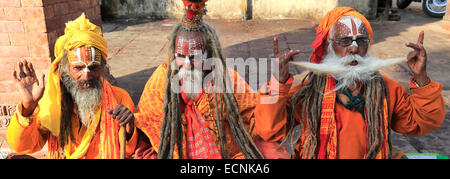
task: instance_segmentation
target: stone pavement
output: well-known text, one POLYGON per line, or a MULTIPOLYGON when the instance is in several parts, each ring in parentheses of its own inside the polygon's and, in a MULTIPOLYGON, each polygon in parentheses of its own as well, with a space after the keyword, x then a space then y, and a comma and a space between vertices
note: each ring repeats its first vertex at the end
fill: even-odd
MULTIPOLYGON (((424 44, 427 50, 428 58, 427 70, 431 78, 443 84, 443 94, 445 99, 447 110, 446 120, 442 127, 424 136, 416 137, 408 136, 392 132, 392 142, 394 146, 408 153, 438 153, 442 155, 450 156, 450 114, 449 110, 450 96, 450 60, 450 32, 440 28, 440 19, 430 18, 423 13, 420 5, 413 3, 411 7, 399 11, 402 17, 401 21, 371 21, 374 32, 374 41, 370 51, 372 55, 382 58, 405 57, 411 49, 404 46, 404 42, 416 42, 420 31, 425 30, 424 44)), ((167 60, 167 50, 168 42, 167 37, 178 20, 174 19, 168 19, 159 21, 139 20, 124 20, 103 22, 104 35, 108 41, 109 62, 111 74, 118 80, 114 83, 128 91, 137 105, 138 100, 146 82, 158 65, 167 60)), ((214 27, 218 33, 224 54, 226 58, 267 58, 273 51, 273 38, 278 36, 281 49, 300 49, 302 53, 293 60, 308 60, 312 51, 311 45, 315 37, 315 27, 319 21, 305 20, 252 20, 248 21, 224 20, 217 20, 207 19, 206 22, 214 27)), ((406 63, 383 69, 382 73, 401 83, 408 89, 411 75, 406 63)), ((295 67, 291 67, 291 74, 300 74, 305 70, 295 67)), ((249 75, 256 75, 256 72, 249 71, 249 75)))

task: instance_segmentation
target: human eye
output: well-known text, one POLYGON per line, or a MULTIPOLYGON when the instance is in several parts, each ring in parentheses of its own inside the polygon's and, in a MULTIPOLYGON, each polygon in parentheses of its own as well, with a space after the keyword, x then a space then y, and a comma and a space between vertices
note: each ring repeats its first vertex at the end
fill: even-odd
POLYGON ((99 66, 97 65, 92 65, 94 66, 89 66, 89 69, 92 71, 100 69, 99 68, 99 66))
POLYGON ((339 40, 339 44, 340 43, 343 45, 350 45, 352 43, 352 39, 347 37, 346 38, 342 38, 339 40))
POLYGON ((73 68, 77 70, 81 70, 85 67, 83 66, 74 66, 73 68))
POLYGON ((362 37, 363 38, 359 38, 356 40, 357 44, 362 45, 367 45, 368 44, 370 40, 368 38, 362 37))

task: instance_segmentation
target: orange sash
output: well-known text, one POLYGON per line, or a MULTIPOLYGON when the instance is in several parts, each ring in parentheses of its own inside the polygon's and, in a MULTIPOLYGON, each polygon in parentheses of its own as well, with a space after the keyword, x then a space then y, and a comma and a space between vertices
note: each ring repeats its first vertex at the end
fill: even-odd
MULTIPOLYGON (((336 92, 332 91, 336 86, 336 80, 329 75, 327 77, 322 104, 321 120, 320 127, 320 135, 319 146, 317 158, 320 159, 338 159, 338 130, 338 123, 336 117, 338 116, 335 111, 336 97, 336 92)), ((388 125, 387 101, 386 98, 382 101, 384 102, 383 115, 382 126, 383 140, 382 147, 381 151, 377 154, 376 158, 381 159, 388 158, 389 154, 388 134, 389 130, 388 125)), ((367 153, 367 147, 366 150, 367 153)))
MULTIPOLYGON (((103 81, 101 112, 99 125, 99 129, 97 130, 97 134, 93 135, 100 135, 99 152, 100 158, 105 159, 120 159, 119 134, 118 132, 120 127, 117 121, 112 118, 112 116, 107 113, 107 110, 113 109, 118 104, 113 91, 111 84, 106 80, 102 79, 103 81)), ((59 145, 58 137, 51 135, 49 139, 48 148, 49 158, 54 159, 58 159, 65 158, 65 155, 62 153, 63 149, 59 145)), ((86 151, 78 158, 85 158, 86 151)))
POLYGON ((219 152, 213 136, 212 136, 203 116, 199 111, 194 103, 196 103, 204 93, 203 92, 199 95, 198 95, 194 101, 189 100, 183 90, 181 92, 181 96, 183 100, 186 105, 184 111, 185 116, 187 125, 186 130, 186 143, 187 145, 186 150, 188 159, 221 159, 221 156, 219 152))

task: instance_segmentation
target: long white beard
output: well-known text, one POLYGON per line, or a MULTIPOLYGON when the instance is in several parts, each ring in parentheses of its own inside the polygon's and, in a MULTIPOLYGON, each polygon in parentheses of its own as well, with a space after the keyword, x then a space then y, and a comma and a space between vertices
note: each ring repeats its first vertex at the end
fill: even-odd
POLYGON ((328 51, 329 53, 325 56, 323 61, 320 64, 308 62, 291 62, 291 63, 302 67, 312 71, 318 74, 331 74, 338 82, 337 87, 332 91, 336 91, 344 87, 347 87, 358 82, 366 82, 373 79, 373 78, 377 77, 376 72, 382 68, 390 66, 406 61, 406 58, 402 57, 401 58, 381 59, 368 55, 364 57, 357 55, 348 55, 344 57, 338 57, 335 53, 331 46, 329 46, 328 51), (350 65, 352 61, 356 61, 359 63, 354 66, 350 65))
POLYGON ((78 117, 82 123, 84 125, 88 127, 91 123, 95 117, 96 111, 101 103, 102 99, 102 86, 100 80, 91 80, 91 83, 95 86, 90 88, 85 89, 81 89, 78 87, 80 82, 75 81, 70 75, 63 71, 61 75, 64 86, 68 90, 71 95, 73 99, 77 109, 78 117))
POLYGON ((203 75, 202 71, 201 71, 197 69, 191 70, 187 70, 183 68, 181 68, 177 74, 178 78, 182 80, 182 87, 189 100, 195 100, 196 97, 201 93, 202 89, 202 79, 203 75))

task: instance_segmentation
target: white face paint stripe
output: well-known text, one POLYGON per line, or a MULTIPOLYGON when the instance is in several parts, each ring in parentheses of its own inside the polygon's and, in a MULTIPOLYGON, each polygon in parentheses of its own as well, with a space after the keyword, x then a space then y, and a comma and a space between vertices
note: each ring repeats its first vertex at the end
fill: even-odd
POLYGON ((187 56, 185 56, 185 61, 184 61, 186 65, 189 65, 190 63, 189 57, 187 56))
POLYGON ((80 48, 77 48, 77 53, 78 59, 81 63, 81 55, 80 48))
POLYGON ((92 61, 93 61, 97 60, 95 58, 95 51, 94 47, 91 47, 92 61))
MULTIPOLYGON (((357 36, 362 35, 358 30, 362 23, 363 22, 359 19, 355 17, 351 16, 347 16, 342 18, 338 21, 345 25, 350 29, 350 34, 347 35, 354 37, 351 39, 356 40, 357 36), (355 26, 357 27, 353 27, 352 23, 352 19, 355 26)), ((351 45, 351 46, 355 46, 358 47, 358 46, 356 42, 357 41, 353 41, 351 45)))
POLYGON ((96 61, 95 56, 95 51, 94 47, 91 47, 92 61, 88 64, 87 64, 81 60, 81 49, 79 48, 77 48, 76 53, 77 53, 78 61, 71 62, 71 64, 73 64, 82 63, 85 67, 83 71, 87 73, 88 72, 90 72, 89 67, 90 66, 95 63, 100 64, 101 64, 100 62, 96 61))
POLYGON ((355 42, 357 41, 353 41, 351 45, 351 46, 355 46, 358 47, 357 43, 355 42))
POLYGON ((342 18, 338 21, 345 25, 350 29, 351 33, 348 35, 351 36, 354 34, 359 35, 363 35, 359 33, 358 30, 362 23, 363 22, 359 19, 355 17, 351 16, 347 16, 342 18), (351 24, 351 20, 352 18, 356 26, 356 32, 353 32, 352 23, 351 24))

